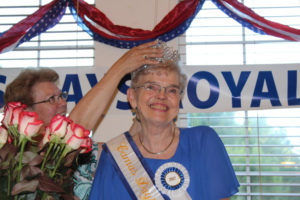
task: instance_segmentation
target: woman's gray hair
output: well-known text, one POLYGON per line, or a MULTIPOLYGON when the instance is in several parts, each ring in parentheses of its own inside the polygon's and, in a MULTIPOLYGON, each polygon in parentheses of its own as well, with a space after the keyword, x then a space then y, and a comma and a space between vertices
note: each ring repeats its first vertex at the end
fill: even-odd
POLYGON ((131 73, 131 88, 133 88, 137 87, 137 85, 138 81, 141 76, 149 74, 151 72, 163 69, 163 70, 172 71, 176 72, 179 76, 179 87, 183 94, 186 84, 187 78, 186 76, 182 71, 178 63, 170 62, 166 62, 166 63, 155 65, 145 65, 139 68, 131 73))

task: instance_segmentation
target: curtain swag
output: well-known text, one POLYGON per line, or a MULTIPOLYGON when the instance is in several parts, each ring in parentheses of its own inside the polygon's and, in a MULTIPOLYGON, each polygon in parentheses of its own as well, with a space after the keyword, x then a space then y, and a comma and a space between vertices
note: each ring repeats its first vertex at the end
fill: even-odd
MULTIPOLYGON (((95 7, 87 3, 83 0, 53 0, 52 2, 39 8, 37 11, 13 26, 8 30, 0 34, 0 53, 8 52, 13 50, 21 44, 46 31, 56 25, 61 19, 65 13, 67 6, 81 28, 85 31, 96 41, 120 48, 126 48, 128 49, 140 44, 157 39, 167 42, 184 33, 190 25, 194 18, 201 9, 205 0, 184 0, 179 3, 151 30, 146 30, 128 27, 114 24, 106 15, 95 7)), ((211 0, 215 5, 230 17, 234 19, 243 26, 248 28, 256 33, 270 35, 287 40, 296 41, 300 41, 300 29, 297 29, 265 19, 257 14, 249 8, 236 0, 211 0)))

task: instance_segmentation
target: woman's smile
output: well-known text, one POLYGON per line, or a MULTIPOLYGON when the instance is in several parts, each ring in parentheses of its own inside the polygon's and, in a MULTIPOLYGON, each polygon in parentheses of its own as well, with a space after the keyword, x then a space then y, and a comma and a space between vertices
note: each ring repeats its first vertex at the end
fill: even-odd
POLYGON ((158 103, 152 103, 154 104, 150 104, 150 108, 158 111, 164 112, 168 110, 169 108, 166 104, 158 103))

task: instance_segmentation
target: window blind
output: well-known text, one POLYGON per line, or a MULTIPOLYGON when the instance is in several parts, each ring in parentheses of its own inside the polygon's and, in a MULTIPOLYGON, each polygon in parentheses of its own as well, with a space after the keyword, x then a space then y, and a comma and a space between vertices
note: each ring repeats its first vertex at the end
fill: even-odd
MULTIPOLYGON (((34 37, 31 41, 23 43, 13 51, 1 54, 0 55, 0 67, 4 68, 21 67, 74 67, 78 66, 83 67, 94 65, 94 42, 92 38, 77 25, 76 20, 70 13, 69 9, 67 7, 66 13, 58 24, 41 35, 34 37)), ((23 19, 32 14, 42 6, 52 1, 48 0, 29 0, 25 1, 21 0, 15 0, 13 1, 2 1, 0 4, 0 33, 5 31, 23 19)), ((95 0, 89 0, 88 3, 93 4, 95 0)))
POLYGON ((206 125, 210 126, 216 130, 223 142, 231 159, 234 169, 240 183, 239 193, 230 199, 237 200, 248 200, 261 199, 284 200, 282 199, 294 200, 299 199, 300 195, 300 125, 299 121, 300 117, 300 109, 287 110, 280 109, 276 110, 270 110, 229 112, 217 113, 189 113, 180 115, 178 121, 178 126, 188 127, 200 125, 206 125))
MULTIPOLYGON (((188 65, 230 65, 273 64, 283 64, 300 63, 300 43, 288 41, 271 36, 257 34, 243 27, 233 19, 229 17, 218 8, 211 2, 211 1, 206 0, 202 8, 194 20, 184 36, 180 38, 179 48, 183 62, 188 65)), ((266 0, 243 0, 244 4, 263 17, 269 20, 284 24, 296 28, 300 29, 300 2, 296 0, 283 1, 279 0, 270 1, 266 0)))
MULTIPOLYGON (((275 110, 268 110, 246 111, 214 113, 190 113, 180 114, 177 122, 180 127, 188 127, 202 125, 209 125, 217 131, 227 150, 239 181, 241 185, 239 193, 232 197, 233 200, 293 200, 300 199, 300 109, 279 109, 275 110)), ((292 64, 300 64, 300 42, 291 42, 270 36, 257 34, 243 27, 237 22, 229 17, 220 10, 210 1, 206 0, 202 8, 184 35, 179 38, 179 50, 182 62, 185 68, 194 65, 211 65, 223 67, 235 65, 240 66, 263 64, 281 64, 285 66, 292 64)), ((277 0, 272 1, 264 0, 242 0, 244 4, 266 19, 288 25, 300 29, 300 1, 296 0, 283 1, 277 0)))

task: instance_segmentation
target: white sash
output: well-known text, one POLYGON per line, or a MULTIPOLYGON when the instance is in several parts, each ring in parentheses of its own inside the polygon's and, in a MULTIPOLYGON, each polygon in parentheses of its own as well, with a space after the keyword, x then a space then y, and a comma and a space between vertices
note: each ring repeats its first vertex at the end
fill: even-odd
POLYGON ((127 137, 123 134, 111 140, 106 144, 116 162, 131 188, 139 200, 165 200, 161 194, 157 189, 146 171, 142 165, 139 159, 126 138, 127 137))
POLYGON ((155 174, 155 179, 156 185, 154 185, 149 175, 142 164, 140 160, 132 148, 124 133, 106 143, 106 145, 124 177, 134 193, 136 197, 140 200, 164 200, 164 198, 160 192, 167 195, 172 200, 189 200, 193 199, 189 195, 187 191, 190 180, 188 172, 183 165, 179 163, 173 162, 166 163, 161 166, 157 170, 155 174))

